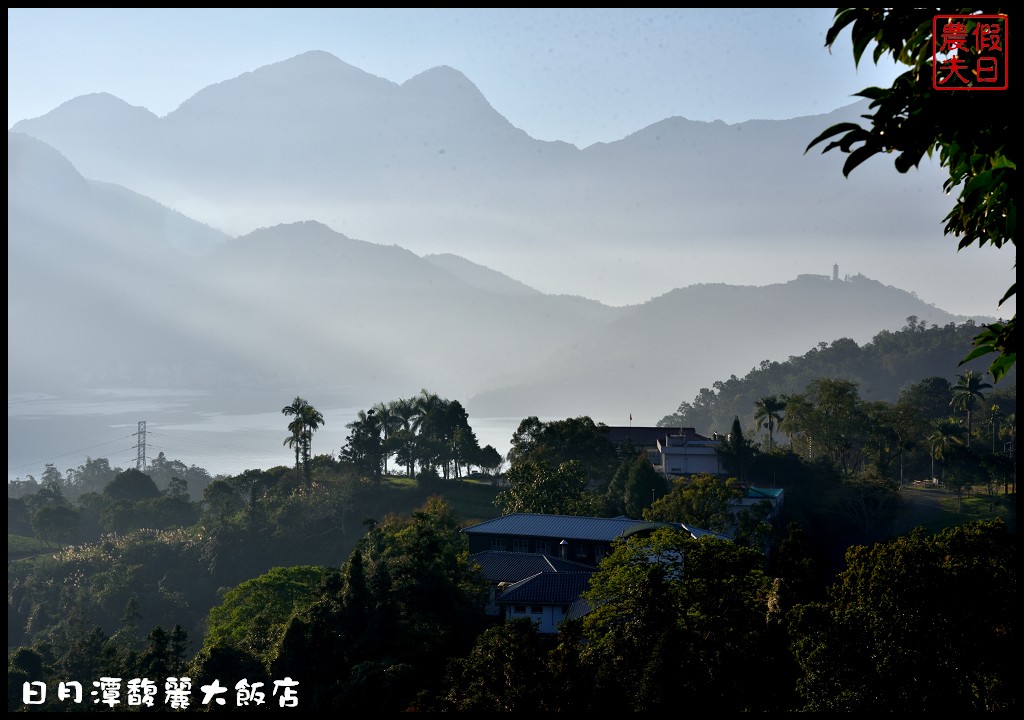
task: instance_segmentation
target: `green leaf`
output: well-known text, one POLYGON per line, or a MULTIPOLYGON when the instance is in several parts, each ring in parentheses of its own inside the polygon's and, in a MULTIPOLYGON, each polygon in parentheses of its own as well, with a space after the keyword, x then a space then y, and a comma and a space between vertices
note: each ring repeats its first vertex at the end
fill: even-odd
POLYGON ((993 375, 994 382, 998 382, 1005 377, 1008 372, 1015 364, 1015 353, 1012 354, 1002 355, 990 364, 989 371, 993 375))
POLYGON ((845 132, 857 130, 863 130, 858 124, 850 122, 844 122, 832 126, 828 128, 820 134, 809 144, 805 150, 805 154, 813 147, 824 140, 828 138, 845 132))
POLYGON ((851 152, 844 165, 843 170, 844 176, 848 177, 852 171, 860 164, 879 152, 878 148, 874 147, 862 147, 851 152))

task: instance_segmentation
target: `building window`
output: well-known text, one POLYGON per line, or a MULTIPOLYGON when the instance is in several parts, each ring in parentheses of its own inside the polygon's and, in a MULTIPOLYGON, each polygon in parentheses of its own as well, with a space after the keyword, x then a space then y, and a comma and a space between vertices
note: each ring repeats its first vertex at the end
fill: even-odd
POLYGON ((528 541, 525 539, 513 539, 513 552, 522 553, 528 553, 528 541))
POLYGON ((491 551, 504 551, 506 548, 505 538, 491 538, 491 551))
POLYGON ((526 605, 515 605, 513 608, 513 614, 526 614, 526 605))
POLYGON ((542 614, 543 610, 542 606, 536 605, 532 605, 531 608, 531 613, 535 615, 537 615, 542 614))
POLYGON ((583 543, 576 544, 575 553, 577 558, 586 558, 588 554, 588 550, 587 546, 583 543))
POLYGON ((535 552, 547 555, 551 555, 550 543, 547 541, 535 541, 535 552))

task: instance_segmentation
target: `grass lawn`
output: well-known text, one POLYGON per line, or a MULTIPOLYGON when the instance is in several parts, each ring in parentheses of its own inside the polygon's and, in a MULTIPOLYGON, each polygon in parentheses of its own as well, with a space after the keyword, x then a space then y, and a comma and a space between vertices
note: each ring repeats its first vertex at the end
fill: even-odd
POLYGON ((385 479, 389 488, 399 491, 404 495, 393 508, 394 512, 409 513, 422 506, 429 497, 436 495, 442 496, 463 524, 469 524, 497 517, 501 514, 492 502, 500 489, 489 481, 472 479, 430 481, 423 483, 408 477, 390 476, 385 479))
POLYGON ((41 553, 51 552, 55 549, 48 546, 40 540, 22 535, 8 534, 8 562, 41 553))
POLYGON ((959 512, 957 508, 956 494, 950 493, 943 500, 943 505, 949 513, 959 517, 961 522, 966 522, 976 520, 992 520, 998 517, 1004 520, 1011 530, 1015 530, 1016 514, 1016 494, 1005 496, 1000 493, 990 495, 983 489, 975 489, 974 493, 962 495, 959 512))
POLYGON ((906 504, 898 519, 898 533, 907 532, 913 527, 923 525, 928 532, 938 532, 944 529, 976 520, 990 520, 1001 518, 1013 532, 1016 528, 1016 494, 1005 496, 1000 493, 991 496, 981 487, 975 489, 973 493, 962 496, 958 512, 956 495, 944 488, 925 485, 903 487, 901 495, 906 504))

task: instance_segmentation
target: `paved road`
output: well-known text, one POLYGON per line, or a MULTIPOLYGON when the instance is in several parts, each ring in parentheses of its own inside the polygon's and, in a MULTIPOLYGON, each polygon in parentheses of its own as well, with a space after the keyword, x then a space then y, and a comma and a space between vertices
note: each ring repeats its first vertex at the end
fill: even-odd
POLYGON ((904 505, 894 521, 897 532, 901 533, 934 520, 947 511, 943 502, 952 496, 948 491, 921 483, 911 483, 901 489, 899 495, 904 505))

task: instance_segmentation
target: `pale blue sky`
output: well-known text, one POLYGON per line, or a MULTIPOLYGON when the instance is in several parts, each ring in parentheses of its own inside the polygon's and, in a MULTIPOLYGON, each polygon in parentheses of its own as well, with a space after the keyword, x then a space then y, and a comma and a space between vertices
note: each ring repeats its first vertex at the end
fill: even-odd
POLYGON ((613 141, 674 114, 693 120, 781 119, 828 112, 854 101, 852 94, 869 85, 888 84, 898 71, 890 63, 879 69, 869 62, 855 69, 846 32, 832 55, 823 45, 834 9, 151 9, 8 9, 8 123, 41 115, 78 95, 104 91, 163 116, 204 87, 310 50, 322 50, 368 72, 399 83, 436 65, 449 65, 469 76, 499 113, 537 139, 570 141, 582 147, 598 141, 613 141))

